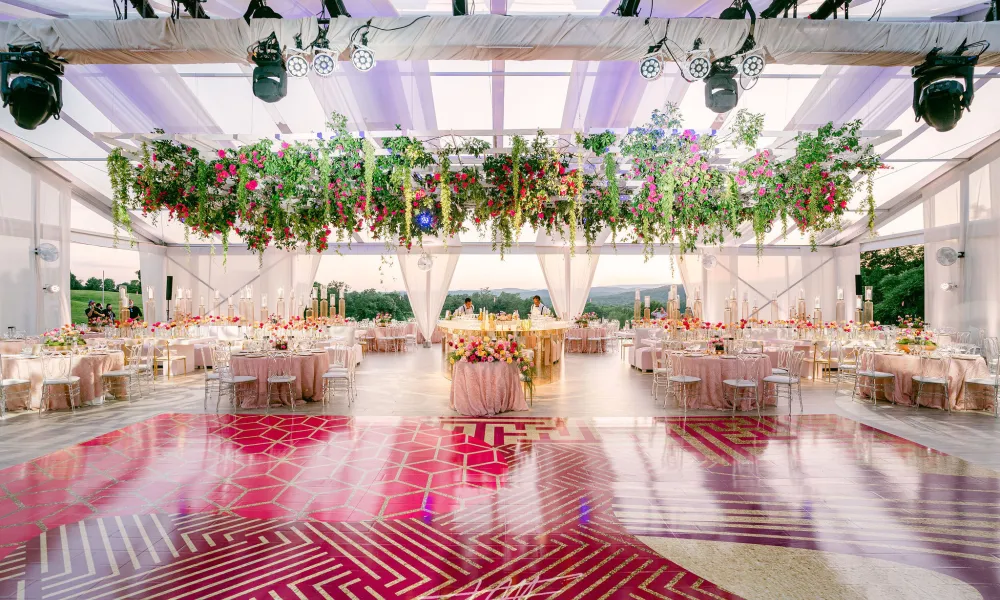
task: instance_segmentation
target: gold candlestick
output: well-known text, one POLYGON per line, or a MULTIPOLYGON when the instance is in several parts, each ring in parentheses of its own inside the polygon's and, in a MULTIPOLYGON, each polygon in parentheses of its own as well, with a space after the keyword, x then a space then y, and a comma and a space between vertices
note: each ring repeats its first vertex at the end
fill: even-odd
POLYGON ((865 301, 863 307, 863 319, 866 323, 874 320, 873 315, 873 290, 872 286, 865 286, 865 301))
POLYGON ((341 295, 339 302, 339 315, 346 317, 346 299, 345 295, 341 295))
POLYGON ((322 317, 329 317, 329 302, 325 297, 319 304, 319 315, 322 317))

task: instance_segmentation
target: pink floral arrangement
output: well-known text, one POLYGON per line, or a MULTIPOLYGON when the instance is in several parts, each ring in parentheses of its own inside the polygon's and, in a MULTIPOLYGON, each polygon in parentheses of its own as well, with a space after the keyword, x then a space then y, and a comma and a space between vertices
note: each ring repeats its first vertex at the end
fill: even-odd
POLYGON ((453 348, 449 353, 449 362, 453 365, 458 362, 479 363, 492 363, 497 362, 511 364, 530 382, 533 372, 533 368, 526 356, 524 350, 518 343, 513 335, 504 340, 495 340, 491 338, 475 336, 470 338, 460 338, 455 342, 449 342, 449 347, 453 348))

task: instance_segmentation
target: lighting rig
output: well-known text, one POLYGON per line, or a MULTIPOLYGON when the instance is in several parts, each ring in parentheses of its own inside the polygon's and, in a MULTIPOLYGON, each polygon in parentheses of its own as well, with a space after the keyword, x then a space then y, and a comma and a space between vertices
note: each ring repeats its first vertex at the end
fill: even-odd
POLYGON ((64 73, 64 62, 44 52, 39 43, 26 46, 9 46, 9 52, 0 53, 0 95, 4 107, 8 107, 16 124, 23 129, 33 130, 51 118, 59 119, 63 104, 61 78, 64 73))
POLYGON ((989 46, 988 42, 982 41, 967 45, 963 43, 954 53, 943 54, 940 47, 934 48, 926 57, 923 63, 910 69, 914 79, 913 106, 916 121, 922 120, 937 131, 949 131, 956 126, 964 111, 970 110, 974 94, 974 69, 980 56, 989 46), (965 54, 974 47, 979 49, 978 54, 965 54))

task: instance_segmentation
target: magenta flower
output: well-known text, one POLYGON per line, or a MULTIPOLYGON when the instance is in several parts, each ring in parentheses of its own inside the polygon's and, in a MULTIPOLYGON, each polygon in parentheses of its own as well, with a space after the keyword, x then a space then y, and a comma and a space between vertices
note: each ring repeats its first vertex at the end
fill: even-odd
POLYGON ((247 190, 252 191, 256 190, 258 186, 258 182, 255 180, 250 180, 245 186, 247 190))

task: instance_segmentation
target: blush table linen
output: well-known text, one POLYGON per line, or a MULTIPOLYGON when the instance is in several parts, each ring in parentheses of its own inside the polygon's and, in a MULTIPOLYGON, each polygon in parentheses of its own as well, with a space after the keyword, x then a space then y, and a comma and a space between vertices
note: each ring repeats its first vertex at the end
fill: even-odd
MULTIPOLYGON (((723 379, 736 379, 738 375, 739 358, 723 358, 719 356, 692 356, 683 358, 683 375, 699 377, 701 382, 692 384, 687 393, 688 408, 732 410, 723 400, 723 379)), ((772 373, 771 360, 766 355, 760 363, 758 376, 760 397, 764 405, 776 405, 776 398, 766 398, 766 387, 762 379, 772 373)), ((743 400, 738 410, 750 410, 750 400, 743 400)))
POLYGON ((602 339, 596 339, 607 337, 607 327, 574 327, 567 330, 566 351, 576 353, 603 353, 606 348, 606 342, 602 339), (574 337, 581 338, 578 340, 573 340, 571 345, 569 338, 574 337))
POLYGON ((511 364, 495 362, 491 363, 470 363, 461 361, 454 364, 450 401, 451 408, 464 415, 477 416, 487 416, 509 411, 528 411, 517 367, 511 364))
MULTIPOLYGON (((80 402, 84 404, 93 403, 95 399, 102 397, 104 393, 102 375, 107 372, 124 369, 124 354, 120 352, 110 352, 106 354, 92 354, 72 356, 71 375, 80 377, 80 402)), ((42 383, 45 377, 45 359, 16 356, 2 356, 4 378, 27 379, 30 383, 30 408, 36 409, 40 406, 42 394, 42 383)), ((52 396, 51 409, 69 409, 68 397, 63 392, 52 396)), ((8 402, 8 410, 17 410, 29 408, 25 406, 13 406, 8 402)), ((15 392, 12 396, 24 396, 15 392)), ((9 397, 9 401, 14 399, 9 397)))
MULTIPOLYGON (((330 363, 328 353, 323 351, 306 355, 292 355, 290 362, 290 374, 296 378, 291 385, 293 395, 296 401, 304 399, 318 399, 322 396, 323 374, 329 369, 330 363)), ((234 376, 256 376, 257 393, 255 398, 243 398, 241 408, 265 408, 267 401, 268 357, 252 357, 233 355, 230 363, 234 376)), ((280 402, 290 405, 291 401, 287 396, 286 386, 282 383, 281 387, 280 402)))
MULTIPOLYGON (((913 405, 916 391, 911 377, 921 374, 920 357, 909 355, 876 354, 874 366, 876 371, 891 373, 895 375, 893 400, 899 404, 913 405)), ((978 356, 971 360, 959 359, 954 358, 950 359, 948 378, 949 388, 949 401, 952 409, 959 410, 977 407, 967 407, 964 396, 963 384, 966 379, 991 377, 984 359, 978 356)), ((944 409, 942 393, 929 394, 925 391, 922 397, 922 406, 944 409)), ((935 370, 933 374, 940 372, 935 370)))
POLYGON ((20 354, 25 347, 29 347, 27 341, 23 340, 5 340, 0 342, 0 355, 9 355, 20 354))

